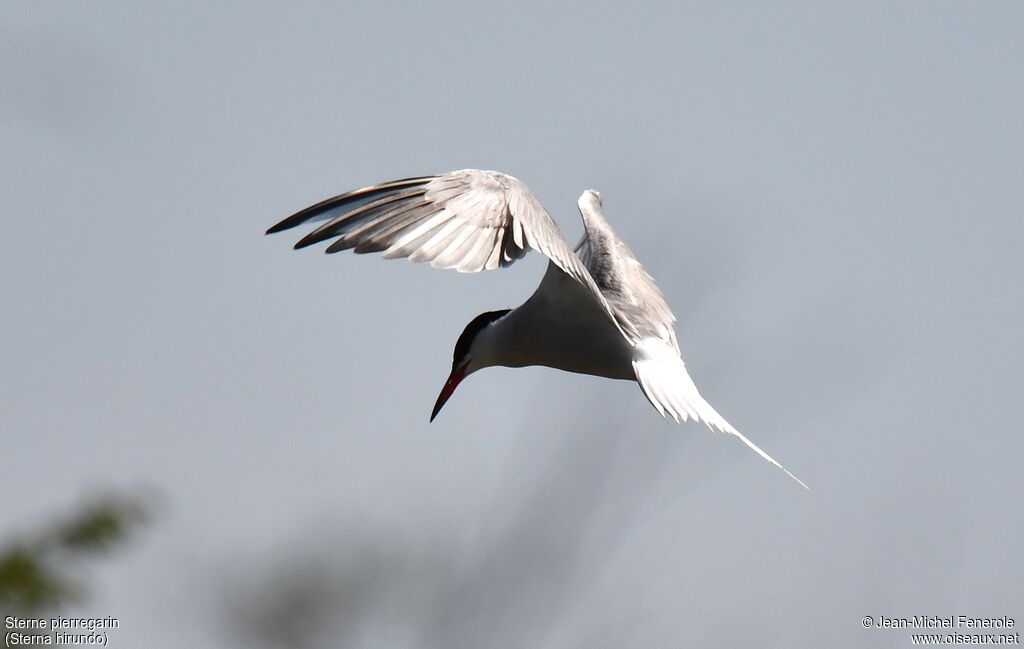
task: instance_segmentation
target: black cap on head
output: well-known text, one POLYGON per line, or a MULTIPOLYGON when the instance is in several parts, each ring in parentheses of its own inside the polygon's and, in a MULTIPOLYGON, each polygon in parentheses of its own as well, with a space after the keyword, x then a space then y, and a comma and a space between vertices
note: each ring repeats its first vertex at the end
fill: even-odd
POLYGON ((456 343, 453 354, 453 370, 459 365, 464 362, 474 339, 485 327, 509 313, 511 309, 505 309, 481 313, 468 323, 456 343))
POLYGON ((475 317, 466 327, 456 343, 453 355, 452 371, 438 397, 429 420, 432 422, 463 379, 468 375, 468 354, 477 335, 489 325, 509 313, 510 309, 498 310, 500 311, 485 312, 475 317))

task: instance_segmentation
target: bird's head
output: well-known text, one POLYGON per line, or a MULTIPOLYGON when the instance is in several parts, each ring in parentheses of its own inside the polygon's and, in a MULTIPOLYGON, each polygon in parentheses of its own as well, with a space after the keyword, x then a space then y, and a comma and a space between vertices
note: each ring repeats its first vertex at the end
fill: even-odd
POLYGON ((468 323, 456 343, 453 354, 453 359, 451 372, 437 399, 430 418, 431 423, 463 379, 477 370, 496 364, 491 359, 492 354, 482 342, 486 337, 480 335, 496 321, 509 313, 509 309, 481 313, 468 323))

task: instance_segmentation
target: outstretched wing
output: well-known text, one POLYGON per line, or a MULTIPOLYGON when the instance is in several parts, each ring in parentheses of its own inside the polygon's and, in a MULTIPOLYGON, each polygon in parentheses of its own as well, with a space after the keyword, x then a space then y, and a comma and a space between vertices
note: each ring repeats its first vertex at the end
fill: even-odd
POLYGON ((673 325, 676 319, 654 281, 626 245, 607 222, 603 215, 600 194, 588 189, 579 199, 578 206, 586 232, 576 248, 576 252, 615 313, 623 329, 634 332, 634 343, 643 338, 654 337, 666 342, 679 352, 673 325))
POLYGON ((805 484, 726 421, 700 394, 677 351, 660 340, 646 339, 637 345, 633 366, 637 380, 644 394, 662 416, 669 417, 678 422, 684 422, 691 418, 696 421, 703 421, 711 428, 736 436, 745 444, 764 459, 781 469, 806 489, 805 484))
POLYGON ((495 171, 461 170, 444 175, 408 178, 359 189, 328 199, 294 214, 269 229, 268 234, 288 229, 307 222, 326 221, 296 243, 295 248, 302 248, 322 241, 333 240, 325 251, 329 253, 352 249, 357 253, 381 252, 385 258, 406 258, 416 262, 428 262, 434 267, 455 269, 461 272, 475 272, 508 266, 532 249, 544 254, 565 273, 589 289, 614 322, 614 313, 585 266, 570 249, 552 218, 524 183, 513 177, 495 171))

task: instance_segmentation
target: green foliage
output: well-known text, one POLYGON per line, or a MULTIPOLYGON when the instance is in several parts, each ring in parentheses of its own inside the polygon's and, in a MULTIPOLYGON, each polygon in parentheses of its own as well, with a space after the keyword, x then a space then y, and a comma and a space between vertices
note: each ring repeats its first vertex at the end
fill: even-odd
POLYGON ((32 534, 15 536, 0 547, 0 609, 25 614, 40 613, 80 599, 86 591, 72 575, 77 571, 84 557, 109 552, 121 544, 149 518, 149 508, 142 499, 109 494, 88 502, 77 511, 63 517, 32 534))
POLYGON ((74 585, 44 558, 42 553, 26 545, 16 545, 7 548, 0 553, 0 609, 24 612, 35 612, 55 606, 62 602, 74 599, 76 595, 74 585))
POLYGON ((107 551, 126 538, 135 527, 147 520, 147 511, 140 501, 108 496, 93 503, 83 512, 55 529, 58 543, 62 549, 72 552, 103 552, 107 551))

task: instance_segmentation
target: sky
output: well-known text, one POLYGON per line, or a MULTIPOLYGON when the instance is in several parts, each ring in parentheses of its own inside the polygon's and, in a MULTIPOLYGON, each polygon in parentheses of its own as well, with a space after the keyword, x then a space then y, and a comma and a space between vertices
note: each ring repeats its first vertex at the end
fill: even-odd
POLYGON ((862 628, 863 616, 963 615, 1023 619, 1022 494, 1024 168, 1023 6, 1014 2, 714 3, 230 3, 8 2, 0 6, 0 276, 4 277, 0 318, 0 426, 4 449, 0 535, 34 525, 96 490, 153 490, 162 502, 152 524, 129 549, 89 571, 90 598, 67 613, 119 617, 110 646, 671 647, 905 647, 910 631, 862 628), (470 167, 501 170, 526 181, 573 243, 582 231, 574 201, 585 188, 601 190, 607 218, 656 280, 675 312, 682 355, 703 394, 729 421, 812 487, 808 493, 729 436, 663 421, 634 385, 536 368, 486 370, 466 380, 433 425, 426 422, 463 326, 477 313, 521 304, 540 280, 545 262, 535 254, 502 272, 464 275, 377 257, 290 250, 294 233, 263 236, 272 223, 325 197, 376 182, 470 167))

